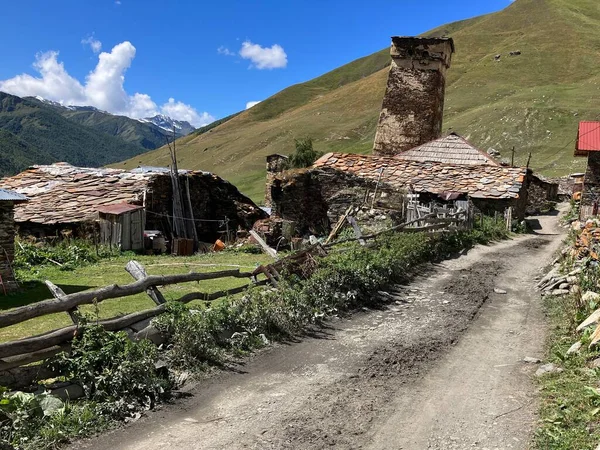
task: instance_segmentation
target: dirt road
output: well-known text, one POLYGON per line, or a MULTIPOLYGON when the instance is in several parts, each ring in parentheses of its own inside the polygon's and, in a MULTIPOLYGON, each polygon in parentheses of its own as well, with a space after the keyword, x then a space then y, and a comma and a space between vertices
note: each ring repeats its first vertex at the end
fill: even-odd
POLYGON ((521 237, 490 246, 473 249, 467 255, 423 270, 423 275, 410 285, 389 291, 396 298, 386 309, 364 311, 350 318, 332 321, 327 328, 292 345, 278 345, 250 360, 236 372, 227 373, 201 383, 192 389, 192 397, 153 413, 128 427, 73 447, 93 450, 200 449, 315 449, 328 448, 355 449, 526 449, 535 422, 536 400, 531 375, 535 367, 521 362, 524 356, 541 357, 543 352, 544 322, 539 294, 534 291, 534 278, 551 259, 561 240, 554 217, 543 217, 538 235, 521 237), (506 290, 506 294, 495 293, 494 288, 506 290))

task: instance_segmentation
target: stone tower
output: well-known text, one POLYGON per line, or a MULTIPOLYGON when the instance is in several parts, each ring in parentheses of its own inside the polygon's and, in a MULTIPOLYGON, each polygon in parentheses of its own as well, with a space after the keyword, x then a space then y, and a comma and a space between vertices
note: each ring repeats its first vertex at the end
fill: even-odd
POLYGON ((450 66, 452 54, 454 53, 454 41, 449 38, 392 37, 391 53, 392 61, 376 133, 373 151, 375 155, 391 156, 441 137, 442 127, 446 72, 450 66))

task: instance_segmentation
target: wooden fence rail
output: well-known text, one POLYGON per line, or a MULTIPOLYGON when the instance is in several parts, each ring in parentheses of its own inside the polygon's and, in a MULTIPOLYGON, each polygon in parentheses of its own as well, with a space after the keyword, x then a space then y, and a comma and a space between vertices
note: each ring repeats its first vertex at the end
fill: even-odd
POLYGON ((253 273, 243 273, 238 270, 233 270, 205 273, 193 272, 186 274, 159 276, 153 275, 127 285, 112 285, 89 291, 80 292, 67 295, 60 299, 45 300, 31 305, 22 306, 0 314, 0 328, 19 323, 23 321, 53 313, 66 312, 78 306, 110 299, 125 297, 145 292, 149 288, 189 282, 231 277, 238 278, 251 278, 253 273))

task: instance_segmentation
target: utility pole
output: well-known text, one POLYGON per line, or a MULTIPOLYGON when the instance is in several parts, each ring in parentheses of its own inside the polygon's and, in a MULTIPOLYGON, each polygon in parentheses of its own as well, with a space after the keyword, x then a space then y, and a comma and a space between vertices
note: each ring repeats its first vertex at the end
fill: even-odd
POLYGON ((515 148, 513 145, 512 149, 511 166, 512 167, 514 167, 515 148))

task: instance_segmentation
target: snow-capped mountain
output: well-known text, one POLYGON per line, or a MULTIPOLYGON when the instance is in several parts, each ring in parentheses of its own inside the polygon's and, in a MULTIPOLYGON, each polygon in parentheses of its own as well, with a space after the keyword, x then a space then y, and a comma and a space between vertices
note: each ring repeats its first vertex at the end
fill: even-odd
POLYGON ((171 133, 174 127, 176 134, 181 136, 186 135, 194 131, 195 129, 191 124, 186 121, 179 121, 171 118, 165 115, 159 114, 155 116, 137 120, 147 123, 151 123, 166 131, 171 133))

